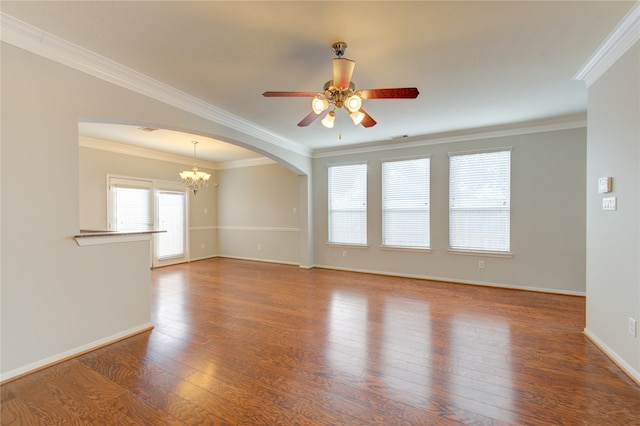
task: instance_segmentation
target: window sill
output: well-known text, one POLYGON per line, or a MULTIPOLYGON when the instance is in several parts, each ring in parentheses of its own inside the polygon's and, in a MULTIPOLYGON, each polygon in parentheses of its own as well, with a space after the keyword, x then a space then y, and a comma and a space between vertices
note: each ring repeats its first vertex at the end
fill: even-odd
POLYGON ((512 258, 514 255, 510 252, 503 252, 485 251, 463 250, 448 249, 448 254, 460 255, 479 256, 487 257, 504 258, 512 258))
POLYGON ((356 244, 340 243, 336 243, 326 242, 327 246, 334 247, 345 247, 359 249, 368 249, 370 245, 364 244, 356 244))
POLYGON ((429 253, 433 250, 429 247, 412 247, 394 246, 390 246, 382 245, 379 247, 383 250, 396 251, 405 251, 416 252, 429 253))

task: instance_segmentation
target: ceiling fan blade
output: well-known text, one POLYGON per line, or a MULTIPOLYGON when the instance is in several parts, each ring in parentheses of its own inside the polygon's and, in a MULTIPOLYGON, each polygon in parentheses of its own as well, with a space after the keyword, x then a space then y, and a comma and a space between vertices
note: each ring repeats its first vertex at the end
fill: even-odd
POLYGON ((361 99, 372 99, 409 98, 416 98, 419 94, 417 88, 413 87, 409 88, 395 88, 375 89, 363 90, 359 91, 361 99))
POLYGON ((355 65, 354 61, 344 58, 333 58, 333 85, 340 90, 344 90, 348 88, 351 81, 351 79, 355 65))
POLYGON ((297 126, 302 127, 304 127, 310 125, 315 119, 319 117, 320 114, 317 114, 313 111, 309 114, 297 124, 297 126))
POLYGON ((268 92, 264 92, 263 95, 265 97, 314 97, 319 95, 319 93, 317 92, 284 92, 270 91, 268 92))
POLYGON ((364 117, 360 124, 364 127, 367 128, 375 126, 377 123, 365 110, 361 108, 360 112, 364 113, 364 117))

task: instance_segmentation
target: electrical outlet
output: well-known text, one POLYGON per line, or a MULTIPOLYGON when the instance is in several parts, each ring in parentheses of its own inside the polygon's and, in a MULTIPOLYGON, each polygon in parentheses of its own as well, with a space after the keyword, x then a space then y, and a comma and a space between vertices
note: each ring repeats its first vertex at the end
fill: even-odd
POLYGON ((636 337, 637 335, 637 329, 636 320, 632 318, 628 318, 628 332, 631 336, 636 337))
POLYGON ((342 257, 345 258, 347 257, 347 251, 345 250, 343 251, 342 252, 342 257))
POLYGON ((261 252, 261 244, 258 244, 257 248, 259 252, 260 250, 261 252))
POLYGON ((203 242, 201 245, 201 249, 204 249, 205 248, 205 244, 203 242))
POLYGON ((483 269, 485 268, 485 261, 481 260, 479 261, 478 262, 478 268, 483 269))

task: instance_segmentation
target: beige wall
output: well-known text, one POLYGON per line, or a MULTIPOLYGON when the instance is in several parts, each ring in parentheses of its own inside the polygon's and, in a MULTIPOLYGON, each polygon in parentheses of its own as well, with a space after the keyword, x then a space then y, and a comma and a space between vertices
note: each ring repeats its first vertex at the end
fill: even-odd
MULTIPOLYGON (((149 248, 147 241, 79 247, 72 237, 80 231, 80 149, 78 145, 78 120, 85 118, 95 118, 108 122, 158 126, 204 135, 251 148, 281 162, 298 174, 310 171, 310 160, 302 155, 188 112, 94 77, 2 42, 1 138, 2 150, 0 174, 1 211, 0 336, 0 380, 6 379, 150 325, 149 276, 148 264, 149 248), (24 174, 25 166, 38 174, 24 174)), ((302 238, 309 238, 307 217, 298 222, 303 229, 302 238)), ((104 197, 94 194, 96 206, 103 202, 104 197)), ((87 226, 96 226, 82 214, 87 226)))
MULTIPOLYGON (((79 151, 80 203, 80 229, 107 229, 107 208, 106 179, 107 175, 142 178, 161 181, 180 183, 178 172, 184 169, 189 169, 193 165, 175 163, 145 158, 86 147, 80 147, 79 151)), ((189 214, 189 251, 191 259, 200 259, 217 255, 217 236, 215 227, 217 220, 216 199, 217 191, 213 183, 217 181, 216 171, 200 167, 204 171, 212 174, 211 180, 212 184, 200 190, 196 196, 188 194, 189 214)))
MULTIPOLYGON (((296 264, 300 264, 299 245, 300 222, 299 205, 299 176, 279 164, 275 164, 207 171, 212 174, 211 184, 194 196, 189 196, 190 242, 190 260, 219 256, 296 264)), ((107 229, 106 199, 106 175, 115 175, 178 182, 177 172, 189 166, 80 146, 79 154, 80 196, 80 226, 84 229, 107 229)))
POLYGON ((587 310, 586 333, 598 343, 640 383, 640 338, 631 336, 627 330, 629 317, 640 323, 640 88, 640 47, 637 41, 630 50, 589 87, 588 107, 587 192, 587 310), (600 195, 597 190, 597 178, 613 176, 613 193, 600 195), (616 196, 618 205, 617 211, 602 211, 602 200, 603 196, 616 196))
MULTIPOLYGON (((625 333, 627 317, 640 318, 638 203, 639 194, 638 45, 590 89, 587 195, 585 191, 585 129, 579 129, 402 149, 392 151, 314 159, 312 176, 288 175, 276 168, 219 171, 220 188, 217 226, 225 228, 217 238, 226 247, 218 251, 234 256, 341 268, 577 293, 588 292, 587 329, 635 372, 640 371, 640 343, 625 333), (486 258, 484 271, 477 268, 478 257, 447 255, 447 152, 507 145, 513 146, 512 259, 486 258), (379 179, 380 159, 428 153, 432 159, 432 250, 429 254, 380 250, 379 179), (341 249, 326 246, 326 165, 365 158, 370 163, 370 248, 361 250, 348 249, 348 257, 335 256, 341 249), (600 197, 592 193, 593 178, 612 174, 619 203, 619 211, 606 217, 599 209, 600 197), (264 199, 278 199, 264 216, 264 199), (297 243, 298 252, 289 248, 297 243), (283 240, 287 250, 278 246, 283 240), (261 180, 272 182, 263 187, 261 180)), ((80 159, 82 152, 78 146, 77 121, 86 116, 114 122, 155 125, 202 134, 251 148, 280 161, 297 174, 312 173, 312 160, 280 147, 35 55, 2 42, 2 56, 0 194, 1 245, 0 302, 0 379, 5 379, 148 324, 150 316, 148 293, 148 242, 78 247, 72 237, 84 225, 97 225, 81 204, 80 159), (24 167, 38 171, 37 175, 24 174, 24 167)), ((88 202, 99 206, 106 198, 92 192, 88 202)), ((208 228, 209 219, 194 218, 192 226, 208 228)), ((216 239, 209 228, 202 241, 216 239)))
POLYGON ((278 164, 218 170, 219 189, 218 228, 220 256, 222 256, 297 264, 304 263, 300 256, 300 206, 299 183, 300 177, 278 164))
POLYGON ((504 286, 576 294, 585 294, 585 194, 586 128, 434 145, 321 158, 314 161, 314 248, 316 265, 344 269, 386 273, 472 283, 495 284, 504 286), (499 258, 476 255, 448 254, 448 153, 506 146, 512 146, 511 185, 511 244, 512 258, 499 258), (417 156, 431 155, 431 253, 381 249, 381 160, 417 156), (368 161, 368 248, 327 246, 327 165, 345 163, 363 160, 368 161), (478 260, 484 260, 486 269, 478 269, 478 260), (348 257, 341 256, 344 250, 348 257))

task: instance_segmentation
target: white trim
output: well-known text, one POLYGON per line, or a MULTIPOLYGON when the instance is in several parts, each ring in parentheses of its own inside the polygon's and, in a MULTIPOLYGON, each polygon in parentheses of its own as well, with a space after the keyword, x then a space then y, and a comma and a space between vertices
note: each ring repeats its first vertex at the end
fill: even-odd
POLYGON ((188 261, 189 263, 192 262, 203 260, 216 258, 220 256, 216 255, 208 255, 210 256, 205 256, 201 257, 193 258, 188 261))
POLYGON ((151 241, 152 234, 148 233, 142 233, 140 234, 121 235, 116 234, 112 235, 106 235, 82 237, 75 237, 76 242, 78 246, 83 246, 100 245, 118 243, 134 242, 143 241, 151 241))
MULTIPOLYGON (((193 165, 193 157, 185 157, 177 154, 173 154, 121 143, 80 135, 79 138, 79 147, 95 149, 104 151, 156 160, 169 162, 182 165, 193 165)), ((200 159, 198 159, 198 167, 203 168, 209 168, 215 170, 221 169, 220 164, 200 159)))
POLYGON ((316 264, 311 267, 315 268, 362 273, 377 275, 396 277, 435 281, 469 285, 510 289, 545 293, 565 295, 585 297, 587 293, 569 290, 551 289, 498 283, 494 283, 471 280, 465 280, 414 274, 408 274, 396 272, 389 272, 361 269, 356 268, 338 267, 330 265, 320 265, 316 264))
POLYGON ((222 109, 127 67, 24 22, 0 11, 1 40, 10 44, 103 80, 207 119, 245 134, 305 156, 310 156, 312 150, 301 144, 297 143, 222 109))
MULTIPOLYGON (((170 162, 182 165, 193 163, 193 157, 187 157, 179 155, 121 143, 80 135, 79 138, 79 146, 87 148, 102 150, 104 151, 156 160, 170 162)), ((272 164, 277 163, 273 160, 266 157, 255 158, 216 163, 198 158, 198 166, 215 170, 219 170, 249 167, 272 164)))
POLYGON ((81 355, 135 335, 152 329, 153 326, 151 322, 143 324, 81 346, 18 368, 5 373, 0 376, 0 384, 8 380, 22 376, 67 360, 81 355))
POLYGON ((506 152, 513 152, 513 146, 506 146, 504 147, 486 148, 470 150, 450 152, 447 153, 448 157, 479 154, 489 153, 506 152))
POLYGON ((258 258, 245 257, 237 256, 220 255, 216 256, 216 257, 228 259, 243 260, 258 262, 267 263, 280 264, 284 265, 299 266, 299 263, 293 262, 289 262, 277 260, 273 260, 258 258))
POLYGON ((343 248, 365 249, 369 249, 371 247, 367 244, 348 243, 332 242, 326 242, 325 244, 330 247, 343 248))
POLYGON ((587 127, 586 112, 540 120, 494 126, 428 135, 416 136, 405 139, 404 144, 397 141, 382 141, 369 144, 363 144, 359 147, 319 149, 314 151, 313 158, 323 158, 353 154, 359 154, 383 151, 459 142, 515 136, 554 131, 566 130, 587 127))
POLYGON ((637 2, 632 8, 594 53, 574 76, 573 80, 584 80, 588 88, 640 39, 640 2, 637 2))
POLYGON ((267 227, 261 227, 239 226, 216 226, 215 229, 221 230, 244 231, 254 231, 277 232, 299 232, 301 228, 289 228, 267 227))
POLYGON ((382 250, 395 251, 416 252, 427 253, 431 253, 433 248, 429 247, 415 247, 399 246, 385 245, 381 245, 378 247, 382 250))
POLYGON ((626 374, 640 387, 640 372, 635 370, 613 350, 600 339, 590 330, 586 326, 584 329, 584 335, 593 343, 609 358, 626 374))
POLYGON ((247 159, 239 160, 229 161, 218 164, 218 170, 222 170, 239 168, 250 167, 265 165, 275 164, 277 162, 267 157, 262 157, 260 158, 247 159))
POLYGON ((512 258, 514 253, 508 252, 500 252, 490 251, 472 250, 448 249, 447 252, 448 254, 459 255, 475 256, 480 257, 508 258, 512 258))
POLYGON ((189 231, 196 231, 213 230, 217 230, 218 228, 218 227, 214 225, 210 225, 208 226, 197 226, 191 227, 190 226, 189 231))

